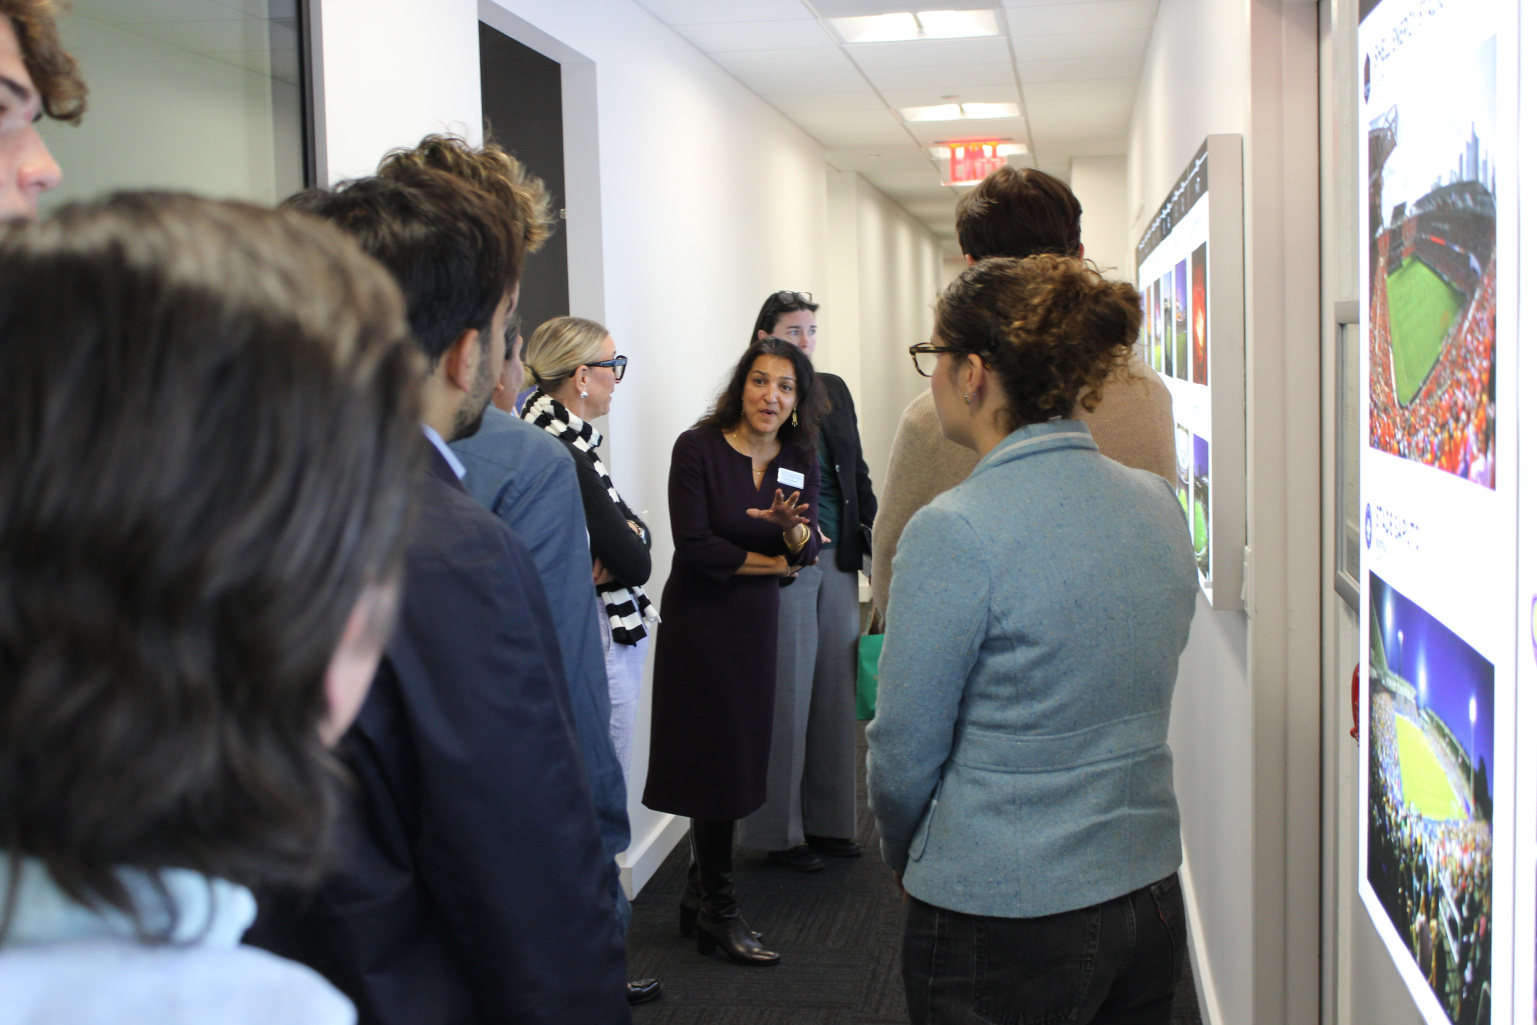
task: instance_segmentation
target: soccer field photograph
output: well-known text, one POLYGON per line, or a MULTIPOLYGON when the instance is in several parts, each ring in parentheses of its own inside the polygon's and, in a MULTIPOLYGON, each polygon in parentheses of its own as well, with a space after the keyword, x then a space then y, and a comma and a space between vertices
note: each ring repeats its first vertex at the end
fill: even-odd
POLYGON ((1450 1022, 1475 1021, 1480 1006, 1487 1006, 1491 966, 1492 867, 1494 748, 1494 665, 1439 620, 1374 574, 1369 579, 1368 652, 1368 818, 1366 870, 1371 889, 1402 945, 1450 1022))
POLYGON ((1368 306, 1365 321, 1369 383, 1369 435, 1372 448, 1437 468, 1486 487, 1495 485, 1494 379, 1496 288, 1496 38, 1490 37, 1470 46, 1447 48, 1438 55, 1438 75, 1398 78, 1391 99, 1369 119, 1367 133, 1368 306))

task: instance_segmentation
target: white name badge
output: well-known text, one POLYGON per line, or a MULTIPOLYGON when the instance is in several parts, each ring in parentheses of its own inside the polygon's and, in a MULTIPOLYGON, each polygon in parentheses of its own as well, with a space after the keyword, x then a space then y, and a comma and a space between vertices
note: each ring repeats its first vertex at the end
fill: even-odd
POLYGON ((778 475, 777 480, 779 484, 783 484, 795 489, 802 489, 804 486, 805 478, 803 474, 781 467, 778 471, 778 475))

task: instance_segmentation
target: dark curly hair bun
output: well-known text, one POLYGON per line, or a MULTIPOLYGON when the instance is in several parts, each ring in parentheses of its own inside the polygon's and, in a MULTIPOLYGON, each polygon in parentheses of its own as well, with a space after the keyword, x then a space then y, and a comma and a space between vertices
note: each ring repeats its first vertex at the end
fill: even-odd
POLYGON ((999 376, 1007 398, 1008 429, 1070 415, 1080 406, 1090 411, 1100 402, 1105 382, 1126 364, 1141 325, 1140 295, 1130 283, 1106 280, 1091 262, 1055 255, 1040 255, 1023 259, 995 258, 979 262, 962 273, 942 294, 936 308, 936 331, 943 342, 981 355, 999 376))

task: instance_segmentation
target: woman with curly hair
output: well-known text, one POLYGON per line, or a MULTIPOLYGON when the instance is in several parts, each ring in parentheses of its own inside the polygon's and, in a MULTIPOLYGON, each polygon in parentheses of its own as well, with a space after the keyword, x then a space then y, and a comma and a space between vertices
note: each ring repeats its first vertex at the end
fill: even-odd
POLYGON ((930 385, 944 435, 982 457, 967 479, 918 512, 905 529, 896 553, 876 715, 869 729, 869 792, 886 860, 908 900, 903 972, 911 1020, 918 1025, 976 1020, 1168 1021, 1185 947, 1179 817, 1166 734, 1179 657, 1187 639, 1198 584, 1183 512, 1166 480, 1101 456, 1084 423, 1069 417, 1077 403, 1093 410, 1107 377, 1127 359, 1141 319, 1138 294, 1131 285, 1108 281, 1076 258, 1040 257, 985 260, 964 272, 938 300, 934 340, 909 350, 930 385))

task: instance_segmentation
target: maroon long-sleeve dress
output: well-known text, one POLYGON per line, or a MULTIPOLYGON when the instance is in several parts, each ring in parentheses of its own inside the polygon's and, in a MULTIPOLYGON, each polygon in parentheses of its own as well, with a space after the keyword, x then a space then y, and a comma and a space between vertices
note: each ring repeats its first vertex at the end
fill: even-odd
POLYGON ((779 482, 781 469, 805 475, 800 502, 809 504, 811 538, 793 562, 811 564, 820 546, 816 518, 820 485, 819 462, 785 443, 754 489, 751 458, 736 451, 717 429, 692 429, 681 434, 673 449, 668 495, 675 551, 661 606, 662 621, 657 630, 649 768, 643 803, 654 810, 704 819, 725 820, 744 817, 764 804, 775 691, 779 588, 781 577, 734 575, 749 553, 790 557, 780 527, 747 515, 748 508, 767 509, 777 487, 788 495, 794 488, 779 482))

